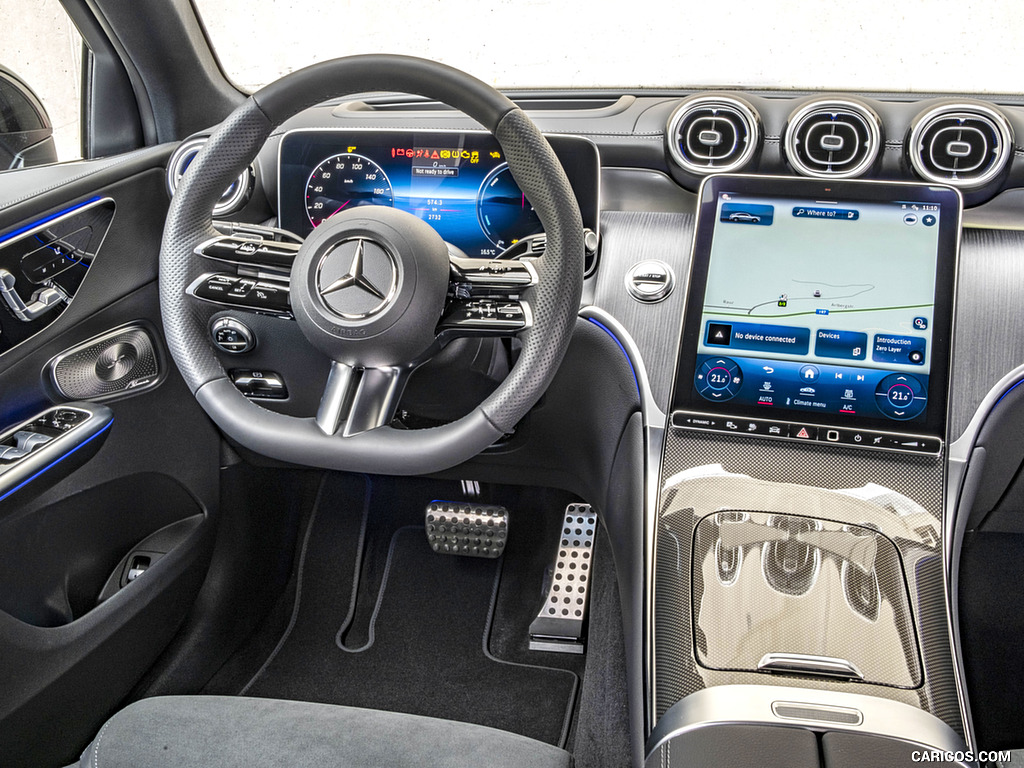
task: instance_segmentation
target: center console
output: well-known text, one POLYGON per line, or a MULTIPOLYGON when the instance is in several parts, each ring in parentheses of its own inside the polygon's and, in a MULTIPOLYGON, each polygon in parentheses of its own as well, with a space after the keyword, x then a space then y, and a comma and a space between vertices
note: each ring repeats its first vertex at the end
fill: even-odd
POLYGON ((861 766, 867 749, 875 765, 910 764, 912 750, 966 751, 963 718, 950 640, 943 561, 944 454, 954 292, 961 203, 955 190, 936 186, 742 176, 708 177, 700 191, 691 270, 655 516, 651 523, 651 734, 647 765, 696 765, 744 764, 745 748, 753 765, 861 766))

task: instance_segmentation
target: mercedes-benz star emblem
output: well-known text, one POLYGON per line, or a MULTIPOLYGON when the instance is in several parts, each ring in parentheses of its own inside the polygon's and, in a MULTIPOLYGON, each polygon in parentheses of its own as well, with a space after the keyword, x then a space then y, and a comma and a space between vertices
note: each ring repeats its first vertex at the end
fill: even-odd
POLYGON ((364 319, 380 312, 389 304, 394 295, 397 284, 397 271, 393 257, 384 247, 373 241, 362 237, 344 241, 327 252, 321 261, 317 275, 317 291, 324 304, 335 313, 347 319, 356 320, 364 319))

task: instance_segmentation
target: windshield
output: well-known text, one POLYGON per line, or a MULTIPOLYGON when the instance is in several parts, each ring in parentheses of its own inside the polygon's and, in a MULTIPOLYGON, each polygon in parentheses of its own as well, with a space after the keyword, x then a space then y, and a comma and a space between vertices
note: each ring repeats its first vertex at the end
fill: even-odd
POLYGON ((1017 0, 862 0, 858 3, 797 0, 688 3, 678 1, 615 2, 586 0, 496 0, 488 4, 466 0, 405 0, 401 2, 339 2, 223 0, 194 0, 225 72, 241 88, 252 91, 304 65, 334 57, 362 53, 402 53, 440 60, 500 88, 641 88, 717 86, 778 89, 821 89, 895 92, 984 93, 1021 93, 1019 69, 1007 59, 1024 38, 1024 18, 1017 0))

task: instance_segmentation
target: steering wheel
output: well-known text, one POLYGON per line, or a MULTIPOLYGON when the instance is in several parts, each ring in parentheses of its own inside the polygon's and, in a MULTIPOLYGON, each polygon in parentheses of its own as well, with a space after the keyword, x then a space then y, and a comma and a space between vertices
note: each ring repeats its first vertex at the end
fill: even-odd
POLYGON ((163 236, 160 259, 160 301, 170 354, 200 405, 225 434, 249 449, 279 460, 322 468, 392 474, 421 474, 451 467, 472 457, 510 431, 544 393, 565 354, 574 326, 582 288, 583 228, 574 193, 548 142, 524 113, 504 95, 462 71, 434 62, 405 56, 369 55, 330 60, 296 71, 256 92, 228 116, 190 165, 171 202, 163 236), (322 223, 298 249, 290 274, 290 308, 306 339, 333 361, 316 418, 299 418, 271 412, 250 401, 233 385, 214 353, 208 330, 211 307, 186 294, 186 289, 205 269, 197 248, 219 234, 213 227, 211 210, 223 192, 253 160, 273 129, 301 110, 333 97, 368 91, 406 92, 442 101, 466 113, 490 131, 501 146, 512 175, 534 207, 547 237, 543 256, 530 262, 469 260, 450 257, 447 246, 430 226, 408 213, 370 205, 339 213, 322 223), (466 416, 443 426, 408 431, 389 426, 409 374, 451 339, 464 335, 518 336, 522 346, 517 363, 496 390, 466 416), (491 292, 510 300, 484 305, 474 298, 491 292))

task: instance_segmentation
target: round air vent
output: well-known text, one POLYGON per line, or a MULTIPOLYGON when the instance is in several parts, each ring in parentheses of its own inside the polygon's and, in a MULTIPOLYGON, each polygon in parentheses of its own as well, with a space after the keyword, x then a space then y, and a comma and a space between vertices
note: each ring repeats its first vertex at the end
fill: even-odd
POLYGON ((737 98, 729 96, 700 95, 684 100, 673 113, 668 122, 667 136, 670 153, 675 162, 686 171, 699 175, 734 171, 747 163, 757 150, 760 139, 760 125, 758 115, 749 104, 737 98))
POLYGON ((847 178, 859 176, 869 168, 878 156, 882 141, 879 117, 865 105, 845 100, 815 101, 799 109, 790 117, 785 136, 785 150, 788 161, 797 172, 804 176, 826 178, 847 178))
MULTIPOLYGON (((167 167, 167 180, 169 191, 172 196, 190 164, 208 140, 205 135, 188 139, 181 144, 172 155, 167 167)), ((251 195, 254 183, 254 173, 250 165, 224 193, 213 209, 213 216, 220 217, 233 213, 243 207, 251 195)))
POLYGON ((1004 169, 1012 154, 1013 138, 1011 129, 1006 119, 997 111, 987 106, 978 104, 946 104, 924 112, 914 121, 907 147, 912 168, 924 179, 966 188, 982 186, 997 176, 1004 169))

